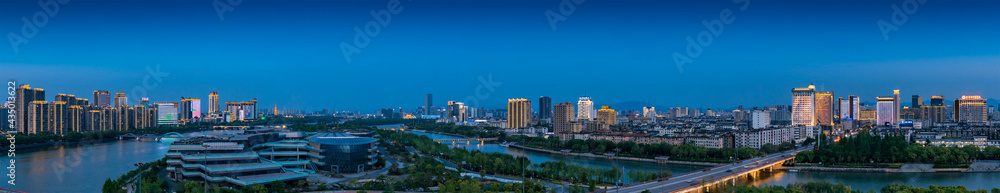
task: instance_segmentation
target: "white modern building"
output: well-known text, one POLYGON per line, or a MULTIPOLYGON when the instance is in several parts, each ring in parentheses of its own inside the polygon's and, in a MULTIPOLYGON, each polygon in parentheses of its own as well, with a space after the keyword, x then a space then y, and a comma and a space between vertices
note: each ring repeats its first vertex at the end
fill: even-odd
POLYGON ((770 111, 766 110, 759 109, 757 110, 753 110, 751 114, 751 118, 752 126, 753 129, 761 129, 769 127, 771 122, 770 111))
POLYGON ((791 116, 792 125, 815 126, 816 124, 815 97, 815 86, 811 84, 806 88, 792 88, 792 95, 793 99, 792 104, 792 118, 791 116))

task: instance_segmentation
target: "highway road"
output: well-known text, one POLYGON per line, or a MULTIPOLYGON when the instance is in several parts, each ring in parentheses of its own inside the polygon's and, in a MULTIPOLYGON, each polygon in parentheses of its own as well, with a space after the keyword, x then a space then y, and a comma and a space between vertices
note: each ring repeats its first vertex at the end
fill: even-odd
POLYGON ((812 150, 812 145, 791 150, 784 151, 744 160, 734 163, 723 165, 673 176, 669 178, 639 183, 624 186, 619 189, 611 189, 599 191, 611 193, 618 192, 641 192, 647 190, 654 192, 674 192, 698 186, 705 180, 705 183, 709 183, 716 179, 723 179, 746 172, 763 169, 765 166, 793 158, 795 153, 807 150, 812 150))

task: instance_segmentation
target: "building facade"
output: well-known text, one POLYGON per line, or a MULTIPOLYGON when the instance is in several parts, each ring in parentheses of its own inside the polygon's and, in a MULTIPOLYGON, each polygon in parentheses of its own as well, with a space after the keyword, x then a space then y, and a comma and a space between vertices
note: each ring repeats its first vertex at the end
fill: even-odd
POLYGON ((807 88, 796 88, 792 89, 792 95, 793 99, 792 104, 792 113, 791 117, 792 125, 815 126, 817 121, 816 120, 815 89, 814 85, 810 84, 807 88))
POLYGON ((524 128, 528 126, 531 121, 532 111, 531 106, 531 101, 523 98, 516 99, 509 99, 507 105, 508 115, 507 120, 507 124, 508 128, 524 128))

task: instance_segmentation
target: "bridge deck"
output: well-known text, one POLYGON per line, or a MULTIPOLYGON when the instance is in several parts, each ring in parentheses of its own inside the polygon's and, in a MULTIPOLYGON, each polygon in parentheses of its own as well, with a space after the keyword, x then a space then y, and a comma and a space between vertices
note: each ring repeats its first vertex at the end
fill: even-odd
POLYGON ((653 192, 681 192, 696 191, 703 187, 725 182, 743 176, 771 167, 779 165, 788 160, 794 159, 794 154, 798 152, 811 149, 811 147, 803 147, 798 149, 785 151, 748 159, 737 162, 682 174, 668 178, 661 179, 627 185, 614 189, 602 190, 596 192, 614 192, 618 191, 627 192, 640 192, 645 190, 649 190, 653 192))

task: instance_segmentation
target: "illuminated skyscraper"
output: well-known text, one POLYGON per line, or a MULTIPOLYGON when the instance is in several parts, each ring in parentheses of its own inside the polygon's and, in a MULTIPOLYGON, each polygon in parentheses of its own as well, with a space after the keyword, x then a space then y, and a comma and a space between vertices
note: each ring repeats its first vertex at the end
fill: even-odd
POLYGON ((209 95, 208 108, 208 114, 216 114, 219 110, 219 102, 218 95, 216 91, 212 91, 209 95))
POLYGON ((576 115, 575 116, 574 110, 575 108, 573 104, 569 102, 563 103, 557 103, 554 108, 553 127, 553 132, 557 133, 565 131, 568 132, 572 132, 572 123, 574 123, 576 115))
POLYGON ((177 102, 155 102, 154 104, 157 109, 157 125, 172 125, 176 126, 178 123, 178 112, 177 108, 178 106, 177 102))
POLYGON ((122 90, 119 90, 116 94, 114 98, 114 107, 127 106, 127 98, 125 94, 122 90))
POLYGON ((45 130, 54 134, 59 135, 64 135, 67 127, 68 118, 67 109, 67 102, 63 101, 54 101, 53 103, 49 104, 47 112, 49 121, 50 122, 45 130))
POLYGON ((30 85, 23 84, 18 86, 16 90, 15 97, 15 128, 18 132, 28 132, 28 126, 30 114, 29 112, 30 108, 34 101, 45 101, 44 90, 40 88, 31 88, 30 85))
POLYGON ((891 96, 883 96, 877 97, 876 112, 876 125, 883 126, 891 126, 896 124, 895 120, 897 116, 896 114, 896 110, 892 109, 896 107, 895 98, 891 96))
POLYGON ((807 88, 792 88, 792 95, 793 99, 792 104, 792 125, 815 126, 816 124, 816 120, 815 89, 814 85, 810 84, 807 88))
POLYGON ((929 105, 923 105, 921 108, 922 113, 921 114, 923 119, 929 119, 932 123, 945 122, 947 121, 947 109, 944 104, 945 96, 941 95, 935 95, 931 97, 931 101, 929 105))
POLYGON ((602 106, 602 107, 597 113, 597 121, 603 122, 604 124, 611 125, 615 125, 617 122, 617 113, 614 109, 610 109, 609 106, 602 106))
POLYGON ((531 121, 532 109, 531 101, 523 98, 516 99, 509 99, 507 106, 508 115, 507 120, 507 128, 524 128, 528 126, 530 121, 531 121))
POLYGON ((901 110, 900 103, 899 90, 893 90, 894 95, 893 96, 893 103, 894 107, 893 108, 894 114, 893 125, 897 125, 901 119, 900 118, 900 108, 901 110))
POLYGON ((980 96, 976 95, 970 96, 962 96, 961 98, 954 101, 954 114, 956 122, 975 123, 986 123, 988 118, 987 114, 988 108, 986 100, 980 96))
POLYGON ((36 101, 32 101, 28 107, 27 105, 27 116, 28 120, 25 125, 26 125, 26 133, 30 134, 39 133, 47 130, 51 124, 49 115, 51 114, 47 112, 49 109, 49 105, 46 101, 38 100, 36 101))
POLYGON ((584 96, 579 98, 577 105, 578 108, 577 113, 577 119, 581 119, 590 120, 594 118, 592 114, 594 110, 593 106, 593 102, 589 96, 584 96))
POLYGON ((111 102, 110 93, 109 91, 95 90, 93 93, 94 97, 92 102, 94 106, 101 107, 109 107, 112 105, 111 102))
POLYGON ((66 126, 65 131, 68 132, 83 132, 84 126, 84 117, 86 112, 82 106, 78 105, 71 105, 67 108, 66 119, 66 123, 65 121, 66 126))
POLYGON ((200 105, 200 99, 181 98, 183 99, 180 102, 178 107, 179 121, 181 123, 187 123, 201 118, 200 105))
POLYGON ((916 109, 918 109, 922 107, 923 105, 923 100, 921 96, 917 95, 912 95, 911 108, 916 109))
POLYGON ((858 120, 859 115, 859 98, 851 94, 847 99, 841 98, 840 101, 840 107, 839 114, 841 120, 858 120))
POLYGON ((825 92, 815 92, 816 101, 815 99, 816 119, 818 125, 833 125, 834 117, 834 93, 829 91, 825 92))
POLYGON ((229 102, 225 103, 226 108, 230 115, 230 121, 235 121, 254 120, 258 119, 257 111, 256 107, 257 107, 257 99, 253 99, 248 102, 229 102))

